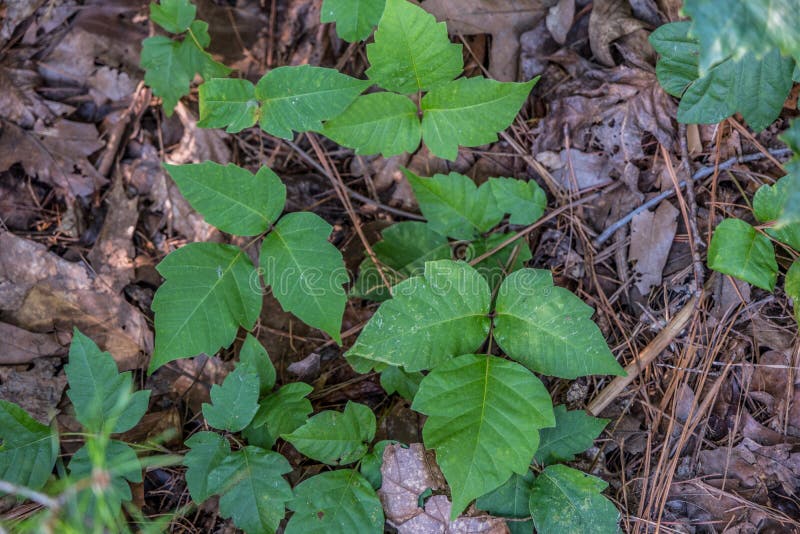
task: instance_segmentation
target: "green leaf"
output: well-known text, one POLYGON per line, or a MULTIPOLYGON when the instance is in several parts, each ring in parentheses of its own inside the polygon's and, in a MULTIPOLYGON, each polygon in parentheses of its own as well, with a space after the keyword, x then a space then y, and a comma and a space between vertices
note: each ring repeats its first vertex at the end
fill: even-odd
POLYGON ((270 358, 266 350, 260 342, 251 334, 247 334, 245 340, 239 353, 239 360, 242 364, 249 365, 256 370, 259 380, 259 394, 262 396, 270 393, 275 384, 276 378, 276 371, 270 358))
POLYGON ((564 405, 554 406, 554 411, 556 423, 554 428, 547 428, 540 431, 540 444, 535 456, 536 461, 543 464, 550 464, 560 462, 570 462, 574 460, 576 455, 586 450, 592 446, 594 441, 610 420, 592 417, 582 410, 568 411, 564 405))
POLYGON ((247 236, 257 235, 267 230, 280 215, 284 208, 286 197, 286 189, 280 179, 268 167, 261 167, 255 175, 244 169, 233 164, 223 165, 210 161, 197 164, 175 165, 162 164, 193 208, 200 212, 209 223, 223 231, 236 235, 247 236))
POLYGON ((293 432, 305 423, 313 409, 311 403, 306 397, 313 389, 310 385, 300 382, 285 384, 277 391, 262 399, 259 409, 250 425, 244 432, 245 438, 252 444, 265 448, 271 448, 280 435, 293 432))
POLYGON ((409 373, 405 371, 400 367, 394 366, 389 366, 380 373, 380 382, 382 387, 389 396, 396 392, 402 397, 409 401, 412 401, 418 390, 420 382, 423 378, 422 374, 418 372, 409 373))
POLYGON ((304 322, 329 334, 337 343, 341 344, 341 331, 342 318, 347 297, 342 285, 349 280, 341 252, 327 240, 333 228, 317 215, 309 212, 289 213, 281 219, 263 242, 260 257, 260 265, 266 282, 284 310, 292 313, 304 322))
MULTIPOLYGON (((373 250, 384 267, 383 272, 393 285, 411 276, 423 274, 425 262, 443 259, 450 259, 451 255, 450 245, 446 237, 434 231, 428 224, 415 221, 396 223, 382 231, 382 240, 373 245, 373 250)), ((391 297, 380 275, 371 259, 367 256, 361 264, 358 277, 350 295, 378 301, 382 301, 391 297)))
POLYGON ((800 11, 794 0, 750 0, 746 2, 729 2, 725 0, 685 0, 683 10, 693 19, 691 33, 698 38, 701 45, 699 61, 700 69, 704 71, 729 56, 740 58, 751 52, 757 57, 761 57, 775 47, 779 48, 782 52, 800 59, 800 34, 796 31, 800 24, 800 11))
POLYGON ((513 121, 538 78, 525 83, 501 82, 480 77, 463 78, 444 84, 438 85, 422 98, 421 107, 423 111, 422 128, 422 136, 426 145, 434 155, 453 161, 457 158, 459 145, 467 147, 474 147, 498 141, 497 133, 507 128, 513 121))
POLYGON ((423 380, 411 408, 428 416, 423 429, 425 448, 435 449, 437 462, 450 486, 453 505, 451 517, 455 519, 466 507, 470 501, 499 487, 514 473, 522 474, 526 472, 539 442, 538 429, 555 425, 551 400, 547 390, 538 378, 519 364, 490 355, 464 355, 453 359, 434 369, 423 380))
POLYGON ((685 123, 696 123, 709 124, 719 122, 736 112, 740 112, 749 125, 756 131, 763 130, 778 117, 792 85, 791 77, 794 66, 791 60, 780 56, 779 52, 775 50, 760 60, 748 55, 738 61, 728 60, 712 68, 707 75, 691 84, 684 94, 678 109, 678 121, 685 123))
POLYGON ((381 154, 385 157, 414 152, 419 147, 421 136, 421 126, 416 106, 409 98, 393 93, 380 92, 360 96, 342 113, 324 124, 322 133, 339 144, 355 149, 356 153, 364 155, 381 154))
POLYGON ((367 480, 355 470, 346 469, 318 474, 300 483, 295 489, 295 496, 287 505, 294 512, 286 527, 286 534, 372 533, 379 534, 384 533, 384 515, 380 500, 367 480))
POLYGON ((554 465, 546 468, 534 481, 530 496, 530 510, 538 534, 559 534, 570 533, 595 534, 606 534, 618 532, 619 513, 613 504, 601 494, 608 484, 600 479, 563 465, 554 465))
POLYGON ((230 73, 230 69, 215 61, 201 48, 209 45, 210 39, 207 32, 207 23, 200 21, 192 22, 187 35, 182 41, 174 41, 164 36, 149 37, 142 42, 142 50, 140 64, 145 71, 145 83, 152 89, 154 94, 163 98, 165 115, 170 116, 181 97, 189 93, 191 81, 198 72, 206 80, 213 78, 224 78, 230 73))
POLYGON ((346 357, 357 357, 404 367, 409 372, 431 369, 455 356, 476 351, 485 340, 489 331, 490 291, 485 279, 466 263, 447 260, 426 263, 424 276, 412 277, 395 286, 393 299, 383 303, 364 328, 353 347, 346 353, 346 357))
POLYGON ((513 225, 528 225, 536 221, 542 216, 547 205, 546 195, 539 185, 533 180, 527 181, 510 178, 489 178, 488 185, 494 196, 499 209, 503 212, 510 214, 509 223, 513 225))
POLYGON ((726 274, 745 281, 760 288, 770 291, 774 289, 777 280, 778 266, 775 258, 773 246, 769 239, 747 223, 738 219, 725 219, 715 229, 708 251, 708 265, 710 269, 726 274))
POLYGON ((208 483, 221 494, 219 509, 222 517, 233 519, 235 525, 249 534, 274 533, 285 515, 285 503, 292 498, 292 489, 282 476, 292 471, 288 462, 282 455, 256 447, 248 446, 226 457, 219 466, 210 473, 208 483))
POLYGON ((237 133, 254 125, 258 119, 259 113, 259 107, 258 102, 255 98, 254 87, 252 83, 245 79, 215 78, 208 80, 199 86, 199 109, 200 119, 196 126, 203 128, 225 128, 228 133, 237 133))
POLYGON ((0 400, 0 479, 9 482, 35 490, 41 489, 49 478, 58 456, 58 434, 49 427, 38 422, 19 406, 4 400, 0 400))
MULTIPOLYGON (((523 475, 515 474, 504 484, 495 490, 478 498, 476 502, 476 507, 495 516, 518 519, 530 517, 529 505, 531 488, 535 477, 532 472, 528 471, 523 475)), ((533 522, 529 519, 525 521, 508 521, 507 525, 511 534, 533 534, 533 522)), ((540 435, 545 431, 541 430, 540 435)))
POLYGON ((689 36, 690 21, 669 23, 661 26, 650 35, 649 40, 654 49, 660 56, 656 66, 656 74, 659 82, 666 92, 673 96, 680 98, 689 85, 698 78, 698 63, 699 45, 695 39, 689 36))
POLYGON ((188 94, 194 72, 189 72, 181 62, 181 58, 179 54, 180 42, 174 41, 164 36, 155 36, 145 39, 142 43, 142 48, 140 65, 145 71, 144 81, 152 90, 155 95, 162 98, 166 115, 171 116, 175 107, 182 96, 188 94))
MULTIPOLYGON (((497 288, 507 275, 524 267, 525 262, 529 261, 532 257, 529 245, 524 239, 520 239, 500 250, 496 253, 477 263, 474 267, 487 281, 491 289, 497 288)), ((465 260, 469 261, 493 250, 514 234, 491 234, 486 238, 481 238, 473 242, 467 250, 465 260)))
POLYGON ((124 442, 113 440, 109 440, 101 451, 104 455, 102 459, 102 465, 96 465, 92 461, 92 457, 88 443, 79 449, 73 456, 68 465, 70 475, 76 479, 86 479, 93 476, 96 469, 102 467, 108 474, 110 480, 108 485, 102 491, 102 496, 98 496, 91 487, 83 490, 80 500, 87 503, 88 509, 82 510, 88 517, 92 517, 97 499, 102 498, 107 508, 114 511, 119 511, 122 503, 133 500, 128 482, 141 483, 143 479, 142 474, 142 466, 134 450, 124 442))
POLYGON ((152 305, 155 316, 155 346, 149 369, 151 373, 167 362, 204 353, 214 355, 220 348, 230 346, 240 326, 248 330, 252 329, 261 311, 262 296, 254 266, 244 251, 234 246, 211 243, 191 243, 169 254, 157 267, 158 272, 166 279, 156 292, 152 305))
POLYGON ((255 96, 263 105, 260 125, 262 129, 273 135, 287 139, 293 138, 293 130, 300 132, 321 130, 323 121, 337 117, 354 102, 360 93, 371 85, 369 81, 359 80, 341 73, 334 69, 303 65, 280 67, 272 70, 260 79, 255 89, 255 96))
POLYGON ((789 174, 782 179, 788 182, 786 198, 779 217, 775 225, 775 229, 778 230, 788 227, 790 225, 800 225, 800 158, 796 157, 786 165, 789 174))
POLYGON ((497 342, 504 352, 530 369, 548 375, 571 379, 576 377, 597 374, 623 375, 624 371, 610 351, 600 330, 591 319, 594 310, 565 288, 554 286, 551 272, 543 270, 523 269, 510 274, 501 286, 497 297, 494 335, 497 342))
POLYGON ((428 90, 440 83, 449 81, 460 75, 463 69, 462 46, 450 43, 445 22, 437 23, 435 17, 428 13, 424 9, 405 0, 386 0, 385 10, 376 30, 373 43, 367 46, 367 55, 371 66, 366 73, 369 78, 382 87, 388 90, 407 94, 428 90))
POLYGON ((290 434, 282 435, 283 439, 291 443, 298 451, 312 459, 331 465, 345 465, 355 462, 365 455, 376 431, 375 416, 370 408, 365 405, 348 401, 343 412, 324 411, 312 417, 303 425, 290 434))
POLYGON ((210 487, 208 483, 210 473, 220 465, 231 453, 230 446, 227 440, 220 433, 205 431, 194 434, 185 443, 189 450, 184 457, 183 463, 187 468, 185 479, 191 496, 195 503, 201 504, 215 493, 216 488, 210 487))
POLYGON ((321 9, 321 23, 327 23, 336 22, 336 33, 344 40, 350 42, 360 41, 366 39, 380 20, 384 10, 386 0, 324 0, 321 9))
POLYGON ((247 364, 239 364, 225 379, 221 386, 216 384, 212 385, 210 393, 212 404, 203 403, 202 410, 207 423, 214 428, 236 432, 241 431, 251 422, 259 407, 258 403, 259 391, 259 376, 255 368, 247 364))
MULTIPOLYGON (((787 176, 778 180, 773 186, 765 185, 758 189, 753 199, 753 209, 756 219, 761 223, 773 222, 780 219, 784 208, 788 201, 791 193, 792 185, 791 177, 787 176)), ((765 232, 778 241, 791 247, 800 252, 800 224, 788 224, 774 228, 766 228, 765 232)))
POLYGON ((155 3, 150 3, 150 19, 170 33, 181 33, 187 30, 194 19, 196 15, 196 7, 187 0, 161 0, 160 5, 155 3))
POLYGON ((362 458, 360 466, 360 472, 369 482, 373 489, 378 490, 382 484, 382 476, 381 469, 383 462, 383 455, 387 446, 398 443, 396 440, 382 440, 375 444, 372 450, 362 458))
POLYGON ((800 260, 795 260, 787 271, 784 286, 786 294, 791 298, 796 320, 800 323, 800 260))
POLYGON ((420 177, 407 170, 403 171, 411 185, 422 212, 428 222, 429 227, 438 233, 458 239, 473 239, 481 233, 488 232, 502 220, 503 215, 490 188, 485 186, 478 188, 471 178, 457 173, 451 173, 447 175, 437 174, 429 178, 420 177))
POLYGON ((109 353, 100 351, 95 343, 75 328, 69 353, 69 362, 64 369, 70 386, 67 394, 75 408, 76 418, 91 433, 120 433, 131 429, 137 424, 148 408, 150 393, 149 389, 133 393, 133 378, 131 372, 119 373, 116 363, 109 353))

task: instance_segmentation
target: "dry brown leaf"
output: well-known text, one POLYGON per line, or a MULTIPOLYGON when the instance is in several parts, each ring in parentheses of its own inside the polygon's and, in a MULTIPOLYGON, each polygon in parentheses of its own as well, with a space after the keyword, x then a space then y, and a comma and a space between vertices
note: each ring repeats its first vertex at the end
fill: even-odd
POLYGON ((642 295, 647 295, 652 287, 661 283, 663 270, 666 263, 676 233, 679 210, 666 201, 662 201, 654 212, 646 211, 635 216, 631 222, 631 239, 629 251, 629 260, 635 263, 633 269, 636 278, 635 285, 642 295))
POLYGON ((62 393, 67 383, 65 374, 59 370, 61 365, 61 358, 37 358, 30 369, 20 370, 14 367, 0 367, 0 399, 18 404, 37 420, 44 424, 49 424, 62 397, 62 393))
POLYGON ((446 482, 434 459, 433 453, 426 451, 421 443, 412 443, 407 448, 401 445, 388 445, 384 452, 381 470, 383 483, 378 492, 389 524, 397 528, 399 534, 427 534, 434 533, 461 534, 474 533, 501 534, 509 532, 504 520, 486 515, 470 516, 461 516, 454 521, 450 521, 451 503, 446 495, 435 495, 427 499, 423 509, 419 507, 419 498, 427 489, 436 492, 446 489, 446 482))
POLYGON ((575 13, 575 0, 559 0, 558 3, 550 8, 546 17, 546 26, 555 41, 561 45, 565 44, 568 32, 572 26, 575 13))
POLYGON ((488 70, 493 78, 502 81, 515 81, 517 77, 517 70, 520 46, 520 35, 531 28, 544 17, 547 9, 542 3, 523 0, 426 0, 423 7, 438 19, 447 23, 448 30, 452 33, 465 35, 488 34, 492 36, 492 42, 488 70))
POLYGON ((7 68, 0 65, 0 118, 4 118, 24 128, 32 128, 38 118, 51 119, 53 114, 38 94, 34 90, 35 85, 40 81, 37 74, 29 70, 7 68))
POLYGON ((0 321, 0 339, 4 340, 3 348, 0 352, 0 365, 7 365, 26 364, 38 358, 49 356, 60 356, 67 353, 67 349, 59 343, 54 335, 47 333, 34 333, 0 321))
POLYGON ((221 164, 229 163, 231 159, 231 151, 227 144, 228 135, 219 129, 197 128, 197 117, 181 102, 176 108, 176 113, 184 128, 184 132, 178 147, 167 156, 167 162, 173 164, 197 163, 209 160, 221 164))
POLYGON ((630 5, 627 0, 594 0, 589 25, 589 36, 591 49, 596 59, 601 63, 609 67, 615 65, 610 48, 611 42, 623 36, 645 27, 645 23, 631 16, 630 5))
POLYGON ((33 332, 71 331, 74 325, 92 339, 103 349, 111 353, 122 370, 137 368, 143 363, 142 352, 149 354, 152 349, 152 335, 144 315, 125 301, 121 295, 111 290, 101 278, 96 276, 83 264, 69 262, 49 252, 45 246, 18 237, 8 232, 0 231, 0 311, 6 321, 33 332))
POLYGON ((35 12, 42 4, 45 0, 5 0, 4 4, 5 10, 5 14, 2 27, 0 30, 0 43, 9 39, 12 35, 16 27, 24 20, 35 12))
POLYGON ((60 119, 51 126, 47 127, 38 122, 34 130, 26 130, 6 121, 0 121, 0 171, 7 170, 16 163, 20 163, 28 174, 59 189, 61 193, 69 197, 88 196, 107 181, 88 161, 87 156, 95 152, 104 146, 94 125, 60 119))

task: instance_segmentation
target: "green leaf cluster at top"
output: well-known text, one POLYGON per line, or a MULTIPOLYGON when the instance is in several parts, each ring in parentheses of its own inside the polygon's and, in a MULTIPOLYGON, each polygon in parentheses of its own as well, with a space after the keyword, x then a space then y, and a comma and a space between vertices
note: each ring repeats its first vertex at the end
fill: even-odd
POLYGON ((251 236, 268 232, 261 245, 259 257, 260 273, 244 250, 236 246, 214 243, 191 243, 169 254, 156 268, 165 280, 156 293, 152 306, 155 316, 155 346, 150 365, 151 372, 170 361, 203 353, 212 354, 232 343, 239 328, 252 329, 261 311, 263 295, 259 274, 284 309, 294 314, 306 323, 327 333, 338 342, 346 297, 343 287, 348 278, 341 253, 327 240, 333 228, 317 215, 309 212, 290 213, 280 217, 287 197, 284 185, 272 171, 263 166, 255 175, 235 165, 224 166, 213 162, 165 167, 191 205, 220 230, 236 235, 251 236))
MULTIPOLYGON (((132 448, 120 441, 109 439, 110 435, 126 432, 138 423, 148 408, 150 391, 133 391, 133 378, 131 372, 120 373, 112 356, 100 350, 93 341, 75 329, 65 371, 69 387, 67 394, 75 410, 75 416, 85 430, 87 438, 86 443, 76 451, 67 467, 69 477, 75 481, 93 476, 98 469, 107 471, 110 482, 102 494, 103 503, 118 515, 121 503, 133 499, 128 482, 142 482, 142 466, 132 448)), ((59 438, 56 430, 38 422, 17 405, 6 401, 0 401, 0 479, 37 491, 46 485, 58 458, 59 438)), ((78 492, 75 505, 90 518, 98 497, 87 484, 84 489, 78 492)))
MULTIPOLYGON (((736 54, 714 55, 714 63, 703 64, 709 45, 704 38, 696 39, 694 23, 686 21, 667 24, 660 27, 651 34, 650 41, 654 48, 660 55, 656 68, 657 76, 661 85, 669 94, 681 98, 677 118, 682 123, 717 123, 739 111, 753 130, 760 131, 767 127, 777 118, 792 87, 792 78, 796 68, 795 61, 790 57, 783 57, 779 48, 766 49, 757 54, 755 49, 737 48, 736 54)), ((735 2, 737 7, 727 7, 715 10, 715 18, 720 19, 719 15, 739 10, 751 2, 735 2)), ((716 2, 695 2, 708 5, 716 2)))
MULTIPOLYGON (((773 185, 763 185, 756 191, 752 206, 755 219, 763 227, 755 227, 740 219, 730 218, 723 220, 715 229, 708 251, 708 265, 711 269, 740 279, 765 290, 773 291, 777 283, 779 268, 773 243, 790 250, 789 256, 796 258, 800 250, 800 220, 797 213, 800 194, 800 154, 797 138, 800 133, 800 121, 795 120, 782 138, 795 152, 795 157, 785 165, 789 174, 780 179, 773 185)), ((794 259, 787 271, 784 287, 787 294, 793 299, 796 318, 800 323, 800 260, 794 259)))
POLYGON ((269 134, 289 139, 294 132, 318 131, 341 145, 355 149, 358 154, 382 154, 386 156, 415 151, 423 140, 434 155, 455 161, 459 146, 473 147, 497 141, 497 133, 510 125, 535 83, 505 83, 479 77, 455 79, 464 71, 461 46, 450 43, 445 24, 407 0, 386 0, 385 7, 369 2, 344 3, 328 0, 323 7, 323 20, 335 20, 350 37, 362 36, 377 14, 381 14, 373 42, 366 47, 370 66, 366 73, 370 80, 358 80, 332 69, 311 66, 281 67, 270 71, 255 84, 239 79, 211 79, 200 86, 200 127, 226 127, 229 132, 237 132, 258 123, 269 134), (385 90, 360 95, 373 84, 385 90), (362 3, 365 11, 359 12, 362 3))
MULTIPOLYGON (((426 261, 451 258, 466 244, 462 257, 469 261, 493 249, 510 237, 511 233, 494 233, 483 237, 508 214, 510 225, 528 225, 540 218, 546 206, 546 194, 535 182, 509 178, 490 178, 478 188, 469 177, 456 173, 423 178, 408 170, 404 170, 427 222, 403 222, 393 225, 382 232, 382 240, 373 246, 384 275, 393 285, 411 276, 422 274, 426 261), (452 244, 447 238, 460 240, 452 244)), ((514 245, 506 247, 477 264, 476 268, 487 280, 492 289, 496 288, 505 275, 522 267, 531 257, 530 248, 523 240, 514 245)), ((389 298, 390 293, 371 258, 366 257, 361 264, 359 276, 352 290, 352 295, 379 301, 389 298)))
POLYGON ((154 94, 163 98, 165 113, 171 115, 180 98, 188 94, 192 80, 198 74, 205 80, 227 76, 232 70, 215 60, 204 50, 211 44, 207 23, 196 19, 196 7, 187 0, 162 0, 160 4, 150 3, 151 20, 169 33, 182 35, 182 38, 174 39, 161 35, 147 38, 142 42, 141 65, 145 70, 145 83, 152 88, 154 94))

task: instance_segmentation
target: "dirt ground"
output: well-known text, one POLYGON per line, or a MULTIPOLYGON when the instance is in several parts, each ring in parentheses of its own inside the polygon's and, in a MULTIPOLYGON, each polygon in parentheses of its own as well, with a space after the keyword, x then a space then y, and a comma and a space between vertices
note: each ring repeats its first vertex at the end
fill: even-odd
MULTIPOLYGON (((390 158, 360 157, 329 142, 321 148, 357 196, 352 199, 371 240, 390 223, 419 217, 410 187, 397 169, 402 165, 424 175, 458 170, 480 182, 492 175, 534 179, 549 193, 547 215, 527 237, 533 253, 532 266, 553 270, 556 280, 596 309, 595 317, 615 355, 632 373, 628 385, 601 378, 545 381, 555 401, 611 419, 606 431, 575 465, 608 481, 626 532, 800 532, 800 346, 790 304, 781 290, 771 294, 706 270, 703 259, 712 230, 724 216, 752 219, 748 205, 756 189, 782 175, 779 135, 797 113, 797 86, 786 103, 780 120, 756 137, 737 116, 717 125, 684 127, 675 123, 676 101, 661 90, 654 73, 655 55, 646 38, 657 25, 678 19, 679 0, 522 1, 518 0, 425 0, 424 6, 450 23, 453 41, 463 43, 468 75, 484 71, 504 81, 542 77, 516 123, 492 146, 463 150, 452 165, 426 152, 390 158)), ((287 183, 289 211, 312 210, 334 226, 333 241, 354 271, 365 254, 346 213, 320 169, 307 161, 316 154, 302 134, 290 145, 253 128, 234 136, 215 130, 198 129, 196 90, 168 118, 145 84, 138 60, 142 40, 155 32, 144 0, 15 0, 0 8, 0 334, 0 398, 18 403, 45 424, 55 413, 62 432, 79 429, 66 398, 63 365, 73 325, 113 354, 121 368, 135 370, 140 385, 153 389, 150 413, 124 439, 138 442, 172 429, 166 448, 182 454, 184 439, 201 426, 201 404, 232 367, 233 348, 219 357, 174 361, 149 378, 144 373, 153 344, 151 300, 161 281, 154 267, 169 252, 190 241, 229 241, 194 212, 162 169, 160 163, 233 162, 253 170, 267 164, 287 183)), ((319 24, 320 0, 200 0, 197 17, 210 23, 212 55, 253 82, 274 66, 308 64, 336 67, 360 77, 367 67, 364 45, 341 42, 330 26, 319 24)), ((375 375, 356 375, 341 356, 376 306, 353 298, 344 315, 344 349, 301 324, 268 296, 256 331, 276 364, 279 384, 300 378, 314 385, 314 409, 339 408, 349 399, 373 406, 381 421, 378 437, 421 443, 421 420, 402 399, 386 396, 375 375)), ((190 501, 181 468, 150 469, 134 492, 135 503, 149 517, 171 514, 190 501)), ((214 500, 171 521, 172 532, 230 532, 233 526, 219 517, 214 500)), ((292 482, 317 470, 283 442, 279 449, 296 467, 292 482)), ((36 506, 0 500, 2 518, 26 517, 36 506)), ((61 452, 72 453, 80 444, 65 440, 61 452)))

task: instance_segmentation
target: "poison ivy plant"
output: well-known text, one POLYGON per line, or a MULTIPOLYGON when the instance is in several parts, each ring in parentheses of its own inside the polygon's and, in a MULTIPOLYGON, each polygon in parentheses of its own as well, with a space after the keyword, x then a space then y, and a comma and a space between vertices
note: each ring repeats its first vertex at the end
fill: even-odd
POLYGON ((141 65, 145 72, 145 83, 152 88, 154 94, 163 98, 165 114, 171 115, 180 98, 188 94, 192 80, 198 74, 206 80, 225 77, 231 72, 229 68, 215 61, 205 50, 211 44, 207 23, 195 19, 196 7, 187 0, 162 0, 160 4, 150 3, 151 20, 168 32, 181 35, 182 39, 173 39, 159 35, 145 39, 142 44, 141 65))
POLYGON ((58 435, 49 427, 38 422, 19 406, 0 399, 0 479, 35 490, 42 488, 50 477, 58 455, 58 435))
MULTIPOLYGON (((347 280, 341 253, 326 240, 332 229, 330 225, 313 213, 292 213, 278 219, 285 203, 285 187, 270 169, 261 169, 255 174, 234 166, 223 166, 211 161, 199 164, 165 167, 189 201, 211 224, 216 223, 220 229, 241 235, 251 235, 271 230, 262 243, 259 263, 265 281, 285 310, 293 313, 309 324, 326 331, 338 342, 346 296, 342 286, 347 280), (225 188, 226 181, 234 186, 225 188)), ((258 272, 244 250, 235 246, 212 243, 192 243, 173 252, 156 267, 165 280, 156 293, 152 306, 155 316, 156 344, 150 363, 150 372, 170 361, 203 353, 212 354, 232 343, 239 328, 252 329, 261 311, 262 293, 258 272)))
POLYGON ((284 434, 282 437, 293 445, 298 451, 312 459, 331 465, 346 465, 357 461, 367 453, 369 445, 375 435, 376 427, 375 415, 369 407, 359 403, 347 402, 344 412, 324 411, 312 417, 303 425, 290 434, 284 434))
POLYGON ((590 448, 609 421, 593 417, 580 410, 568 411, 564 405, 554 406, 555 427, 545 428, 540 431, 540 443, 535 455, 536 461, 545 464, 574 461, 576 455, 590 448))
POLYGON ((251 421, 259 408, 258 402, 259 394, 259 376, 255 367, 245 363, 240 363, 233 372, 228 375, 221 386, 216 384, 212 385, 210 395, 212 404, 204 403, 202 406, 203 414, 208 424, 215 428, 232 432, 242 431, 251 421))
POLYGON ((563 465, 553 465, 546 468, 536 478, 531 487, 530 502, 530 509, 537 532, 541 534, 561 534, 565 532, 576 532, 596 534, 606 534, 618 532, 619 513, 613 504, 601 494, 608 484, 600 479, 563 465))
POLYGON ((283 434, 290 434, 305 423, 312 410, 312 405, 306 397, 313 389, 310 385, 300 382, 283 385, 278 391, 267 396, 260 401, 258 410, 250 425, 244 431, 244 435, 250 443, 266 448, 271 448, 279 437, 283 434))
MULTIPOLYGON (((534 476, 532 472, 526 471, 523 475, 515 474, 511 476, 506 483, 489 493, 478 498, 476 502, 476 507, 497 516, 516 519, 530 518, 530 495, 534 476)), ((530 534, 534 531, 532 519, 525 521, 508 521, 507 525, 511 534, 530 534)))
POLYGON ((792 76, 795 66, 793 59, 782 57, 778 49, 771 50, 758 57, 750 51, 739 58, 723 57, 715 64, 704 69, 701 77, 698 58, 702 56, 701 51, 706 49, 690 34, 691 22, 679 22, 663 25, 651 34, 650 41, 654 48, 660 55, 656 70, 659 81, 667 92, 682 99, 678 108, 678 121, 686 123, 717 123, 739 111, 754 130, 763 130, 777 118, 792 86, 792 76))
POLYGON ((326 23, 335 22, 337 34, 343 39, 349 42, 364 40, 371 34, 373 29, 378 23, 384 11, 386 0, 324 0, 321 9, 321 22, 326 23))

